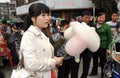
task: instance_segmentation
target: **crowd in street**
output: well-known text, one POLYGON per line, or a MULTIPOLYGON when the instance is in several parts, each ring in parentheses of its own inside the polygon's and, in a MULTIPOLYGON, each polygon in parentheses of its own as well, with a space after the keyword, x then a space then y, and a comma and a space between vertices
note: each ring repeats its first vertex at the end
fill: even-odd
MULTIPOLYGON (((87 78, 88 74, 89 76, 94 76, 98 74, 98 66, 102 67, 101 68, 101 78, 103 78, 104 74, 104 66, 107 61, 107 57, 110 53, 110 51, 109 46, 112 41, 113 37, 115 32, 120 32, 119 27, 119 25, 117 25, 118 19, 119 17, 117 9, 116 11, 115 9, 112 13, 111 17, 111 21, 106 21, 106 14, 103 12, 99 12, 91 21, 91 13, 88 11, 84 11, 81 13, 81 17, 80 20, 76 19, 73 15, 70 19, 71 20, 62 20, 59 26, 60 26, 60 32, 59 29, 56 31, 55 31, 56 29, 54 25, 52 26, 50 28, 52 27, 53 31, 52 30, 52 35, 54 41, 54 42, 58 41, 59 43, 54 44, 52 40, 52 44, 54 45, 55 49, 57 48, 59 50, 55 51, 56 56, 64 56, 64 58, 62 66, 58 67, 58 78, 69 78, 70 71, 71 73, 71 78, 78 78, 78 72, 80 60, 82 59, 83 63, 83 70, 81 69, 79 70, 83 71, 81 77, 82 78, 87 78), (63 43, 61 42, 63 41, 59 40, 58 39, 54 40, 55 38, 59 38, 60 36, 59 37, 55 36, 56 32, 62 34, 63 38, 65 37, 63 35, 65 30, 67 29, 71 22, 75 22, 73 21, 77 21, 81 23, 83 22, 90 26, 90 27, 94 27, 96 31, 100 38, 100 45, 99 49, 95 52, 93 53, 88 49, 84 50, 80 55, 76 56, 70 56, 67 54, 66 53, 65 49, 66 39, 63 43), (91 59, 92 57, 93 61, 93 67, 91 73, 89 74, 89 70, 91 59), (61 44, 64 44, 59 48, 55 45, 61 45, 61 44), (68 23, 69 21, 69 25, 68 23)), ((116 47, 118 51, 120 49, 119 47, 116 47)), ((119 46, 119 42, 118 45, 116 46, 119 46)), ((93 42, 94 44, 94 41, 93 42)))
MULTIPOLYGON (((81 60, 83 61, 83 69, 79 70, 83 71, 80 78, 87 78, 88 74, 90 76, 94 76, 98 74, 98 66, 102 67, 101 68, 101 78, 103 78, 104 74, 104 66, 107 61, 107 55, 109 55, 109 46, 112 41, 114 33, 115 31, 120 32, 119 27, 117 24, 119 18, 118 11, 114 10, 113 11, 111 17, 111 21, 106 21, 106 14, 102 11, 92 18, 91 14, 90 12, 86 10, 81 13, 81 18, 78 20, 75 16, 71 16, 71 18, 69 19, 65 19, 58 22, 58 20, 51 20, 51 17, 49 8, 45 5, 41 3, 36 3, 31 5, 29 9, 29 13, 26 17, 25 21, 24 34, 21 32, 24 32, 15 25, 11 27, 4 18, 1 25, 1 29, 4 33, 4 37, 6 40, 7 46, 11 51, 10 50, 12 57, 13 65, 17 65, 19 63, 19 59, 21 59, 20 53, 24 56, 24 65, 28 70, 29 71, 33 73, 35 72, 36 77, 39 78, 69 78, 69 74, 70 74, 70 78, 78 78, 79 65, 81 60), (71 23, 76 21, 80 23, 84 23, 83 22, 89 26, 94 28, 97 34, 99 35, 100 39, 100 45, 97 51, 93 53, 88 48, 86 49, 80 54, 76 56, 71 56, 66 52, 65 48, 66 42, 67 44, 67 39, 64 38, 64 32, 69 28, 71 23), (16 50, 15 42, 21 43, 20 44, 20 49, 19 53, 16 50), (93 67, 91 73, 89 73, 89 70, 91 59, 93 59, 93 67), (51 71, 52 73, 56 71, 56 66, 57 68, 57 76, 55 77, 51 76, 51 71), (10 42, 10 39, 13 33, 14 34, 14 39, 12 38, 10 42)), ((1 78, 3 78, 2 75, 0 77, 1 78)), ((94 41, 90 41, 93 42, 94 44, 94 41)))

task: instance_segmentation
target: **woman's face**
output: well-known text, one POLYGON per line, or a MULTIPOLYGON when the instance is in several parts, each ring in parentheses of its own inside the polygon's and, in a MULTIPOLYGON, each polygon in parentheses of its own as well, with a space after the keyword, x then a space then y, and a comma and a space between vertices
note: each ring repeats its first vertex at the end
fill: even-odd
POLYGON ((100 24, 103 24, 105 21, 105 15, 102 15, 97 18, 97 22, 100 24))
POLYGON ((49 23, 50 25, 51 15, 47 13, 43 13, 41 14, 40 15, 36 17, 32 17, 33 24, 34 26, 38 26, 40 29, 48 27, 49 23))

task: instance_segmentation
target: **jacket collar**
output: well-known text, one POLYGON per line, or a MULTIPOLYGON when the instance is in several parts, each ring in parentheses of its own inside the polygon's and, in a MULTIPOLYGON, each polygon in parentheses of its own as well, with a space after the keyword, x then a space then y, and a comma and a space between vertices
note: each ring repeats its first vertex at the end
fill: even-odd
POLYGON ((41 35, 41 31, 38 27, 31 25, 27 31, 29 31, 33 32, 36 36, 41 35))
POLYGON ((27 31, 33 32, 36 36, 40 36, 42 38, 47 38, 43 32, 36 26, 31 25, 27 31))

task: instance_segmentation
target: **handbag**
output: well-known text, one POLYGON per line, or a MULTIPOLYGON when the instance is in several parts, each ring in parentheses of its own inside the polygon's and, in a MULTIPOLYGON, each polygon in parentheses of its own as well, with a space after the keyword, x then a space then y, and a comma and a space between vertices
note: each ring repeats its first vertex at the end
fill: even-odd
POLYGON ((21 52, 22 57, 21 60, 20 60, 18 65, 17 68, 12 70, 11 78, 36 78, 36 76, 27 71, 24 67, 23 60, 23 56, 21 52))
POLYGON ((57 78, 57 69, 52 69, 51 72, 51 78, 57 78))
POLYGON ((17 69, 13 69, 12 73, 11 78, 34 78, 36 77, 32 75, 27 71, 23 68, 19 68, 19 66, 17 69))

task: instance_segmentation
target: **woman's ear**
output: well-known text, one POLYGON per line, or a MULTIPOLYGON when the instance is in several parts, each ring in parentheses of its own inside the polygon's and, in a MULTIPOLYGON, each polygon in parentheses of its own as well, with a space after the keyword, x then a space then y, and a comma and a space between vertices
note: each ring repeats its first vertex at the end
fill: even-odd
POLYGON ((35 17, 31 17, 32 22, 35 23, 35 17))

